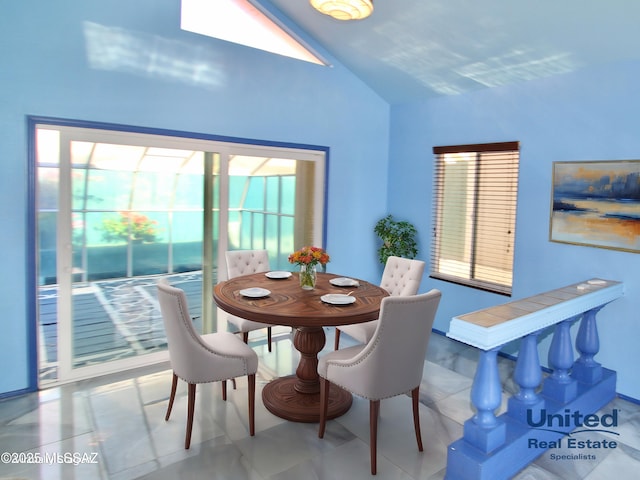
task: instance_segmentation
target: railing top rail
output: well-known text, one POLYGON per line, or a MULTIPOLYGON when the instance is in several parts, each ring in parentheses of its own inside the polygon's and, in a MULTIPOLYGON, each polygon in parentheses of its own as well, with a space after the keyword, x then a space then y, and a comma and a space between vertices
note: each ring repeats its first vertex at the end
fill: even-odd
POLYGON ((483 350, 491 350, 512 341, 611 302, 624 294, 622 282, 598 279, 592 279, 523 299, 461 315, 452 318, 447 336, 454 339, 483 350))

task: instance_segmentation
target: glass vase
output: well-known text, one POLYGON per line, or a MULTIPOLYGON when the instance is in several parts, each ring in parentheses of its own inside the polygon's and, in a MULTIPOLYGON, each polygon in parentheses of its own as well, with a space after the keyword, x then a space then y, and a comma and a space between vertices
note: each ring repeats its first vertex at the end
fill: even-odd
POLYGON ((301 265, 300 269, 299 278, 300 287, 305 290, 311 290, 315 288, 317 276, 316 265, 301 265))

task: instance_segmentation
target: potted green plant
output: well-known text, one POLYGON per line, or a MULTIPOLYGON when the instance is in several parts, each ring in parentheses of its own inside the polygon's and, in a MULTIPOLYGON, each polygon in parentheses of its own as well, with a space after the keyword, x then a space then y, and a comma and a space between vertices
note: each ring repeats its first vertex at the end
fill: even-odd
POLYGON ((391 214, 377 221, 374 231, 382 241, 382 244, 378 250, 378 259, 384 266, 389 256, 397 256, 411 259, 415 258, 418 252, 416 239, 417 231, 412 223, 405 221, 395 221, 391 214))

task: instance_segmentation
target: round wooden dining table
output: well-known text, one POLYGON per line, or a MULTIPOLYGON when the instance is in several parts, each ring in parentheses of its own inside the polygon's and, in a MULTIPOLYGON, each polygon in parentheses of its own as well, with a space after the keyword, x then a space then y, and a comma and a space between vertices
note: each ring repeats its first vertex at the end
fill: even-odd
MULTIPOLYGON (((320 382, 317 370, 319 352, 324 348, 326 339, 323 327, 351 324, 374 320, 378 318, 381 300, 390 294, 382 288, 365 281, 354 279, 358 282, 357 286, 335 286, 330 283, 330 279, 343 278, 338 275, 318 272, 316 287, 312 290, 303 290, 300 286, 297 272, 288 277, 273 279, 261 273, 237 277, 215 285, 213 296, 218 307, 230 314, 251 320, 268 324, 290 326, 294 328, 293 344, 300 354, 300 360, 294 375, 274 379, 263 388, 262 398, 266 408, 279 417, 298 422, 319 422, 319 398, 320 382), (321 298, 324 294, 348 294, 356 299, 354 303, 343 305, 325 303, 321 298), (252 288, 268 289, 269 294, 258 298, 244 296, 240 291, 252 288)), ((331 385, 327 417, 334 418, 347 413, 353 400, 350 393, 331 385)))

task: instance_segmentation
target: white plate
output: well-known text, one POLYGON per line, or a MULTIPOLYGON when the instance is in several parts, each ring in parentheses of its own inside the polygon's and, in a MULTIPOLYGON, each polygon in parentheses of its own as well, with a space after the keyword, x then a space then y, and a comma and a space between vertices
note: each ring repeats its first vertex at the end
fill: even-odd
POLYGON ((259 298, 267 296, 271 293, 269 290, 262 288, 256 287, 252 287, 254 288, 249 288, 241 290, 240 289, 240 294, 246 297, 255 298, 259 298))
POLYGON ((342 294, 328 294, 321 296, 321 300, 326 303, 337 305, 346 305, 354 303, 357 299, 355 297, 342 294))
POLYGON ((291 272, 285 271, 271 271, 266 273, 265 272, 265 276, 271 279, 283 279, 288 278, 292 275, 291 272))
POLYGON ((345 287, 352 287, 359 286, 359 282, 353 279, 344 277, 339 277, 341 278, 336 278, 332 279, 329 281, 332 285, 336 286, 345 287))

